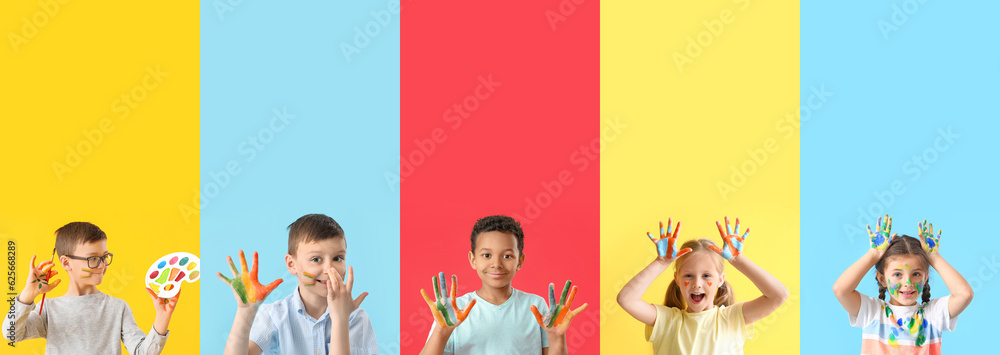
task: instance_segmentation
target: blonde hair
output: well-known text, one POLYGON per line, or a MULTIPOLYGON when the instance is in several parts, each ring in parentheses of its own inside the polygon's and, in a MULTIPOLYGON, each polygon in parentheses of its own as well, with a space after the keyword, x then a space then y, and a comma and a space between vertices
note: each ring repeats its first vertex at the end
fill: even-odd
MULTIPOLYGON (((687 240, 679 249, 690 248, 692 251, 680 257, 674 261, 675 270, 675 274, 679 271, 684 262, 692 255, 699 252, 707 252, 715 257, 720 275, 724 270, 724 260, 720 255, 709 248, 709 246, 717 246, 715 243, 708 239, 687 240)), ((669 285, 665 297, 664 306, 678 308, 683 310, 687 309, 686 302, 676 281, 672 281, 669 285)), ((727 281, 723 281, 718 290, 713 301, 716 306, 722 305, 727 306, 732 306, 735 302, 735 295, 731 285, 727 281)))

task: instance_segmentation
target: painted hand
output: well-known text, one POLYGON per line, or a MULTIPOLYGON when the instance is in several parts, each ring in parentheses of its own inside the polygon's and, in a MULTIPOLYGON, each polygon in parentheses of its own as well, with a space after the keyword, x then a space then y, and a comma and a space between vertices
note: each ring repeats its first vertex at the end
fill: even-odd
POLYGON ((666 232, 662 221, 659 222, 660 234, 658 239, 654 237, 651 233, 647 232, 647 235, 656 246, 660 258, 674 259, 683 255, 691 251, 690 247, 678 251, 676 245, 677 235, 681 226, 681 222, 678 221, 675 230, 672 225, 672 219, 668 219, 666 232))
POLYGON ((164 315, 168 316, 172 315, 180 296, 180 290, 172 297, 168 298, 160 298, 152 289, 147 287, 146 290, 150 296, 153 302, 156 315, 164 315))
POLYGON ((882 216, 877 219, 875 232, 872 232, 870 225, 867 226, 867 230, 871 241, 871 249, 882 251, 886 249, 893 238, 897 236, 897 233, 890 236, 890 232, 892 224, 892 218, 885 214, 884 220, 882 216))
POLYGON ((33 295, 35 296, 47 293, 56 287, 61 281, 57 279, 52 282, 49 280, 59 272, 53 269, 54 263, 48 260, 42 262, 37 265, 35 264, 36 256, 33 256, 30 262, 31 266, 27 282, 26 289, 30 289, 33 295))
POLYGON ((242 272, 238 271, 231 257, 227 256, 228 261, 233 275, 233 279, 227 278, 220 273, 216 275, 229 285, 233 289, 235 297, 241 302, 240 306, 252 304, 259 305, 273 289, 284 281, 281 279, 276 280, 266 286, 262 286, 258 281, 258 253, 254 251, 252 269, 248 272, 244 251, 239 250, 242 272))
POLYGON ((456 301, 457 295, 457 276, 452 274, 452 284, 449 292, 446 296, 443 292, 446 288, 446 283, 444 277, 444 273, 440 272, 438 276, 431 277, 435 294, 435 300, 431 300, 423 289, 419 291, 428 305, 437 323, 443 328, 451 328, 456 327, 464 321, 477 301, 474 299, 468 304, 464 310, 459 311, 456 301))
POLYGON ((938 229, 936 238, 934 235, 933 225, 926 220, 918 224, 919 230, 919 239, 924 250, 931 254, 939 252, 939 244, 941 236, 941 229, 938 229))
POLYGON ((716 223, 723 240, 723 248, 720 249, 719 247, 710 245, 709 247, 714 251, 718 253, 727 260, 731 260, 732 258, 741 254, 743 249, 744 241, 748 238, 750 231, 748 227, 742 236, 738 235, 739 231, 740 219, 736 218, 735 228, 730 229, 730 223, 728 217, 724 217, 726 227, 724 231, 721 224, 718 220, 716 223))
POLYGON ((543 317, 535 305, 531 305, 531 310, 535 317, 539 325, 548 330, 555 330, 558 334, 563 335, 574 317, 586 308, 587 303, 574 310, 570 309, 578 289, 575 285, 570 288, 572 282, 567 279, 558 303, 556 303, 554 289, 554 284, 550 283, 549 288, 549 296, 548 300, 549 310, 543 317), (567 293, 569 294, 567 299, 567 293))

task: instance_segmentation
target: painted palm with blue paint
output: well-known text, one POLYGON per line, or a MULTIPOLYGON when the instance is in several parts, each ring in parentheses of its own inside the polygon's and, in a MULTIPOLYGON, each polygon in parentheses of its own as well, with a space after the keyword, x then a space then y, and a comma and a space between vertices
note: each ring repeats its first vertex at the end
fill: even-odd
POLYGON ((682 223, 678 221, 674 229, 672 219, 668 219, 667 227, 665 231, 663 221, 659 221, 659 238, 654 237, 651 233, 647 232, 647 235, 652 242, 656 245, 658 254, 660 258, 674 259, 683 255, 691 251, 690 247, 681 250, 677 250, 676 240, 682 223))
POLYGON ((929 253, 939 253, 939 244, 941 236, 941 229, 937 229, 937 235, 935 238, 933 225, 925 219, 920 223, 918 223, 919 233, 919 239, 925 251, 929 253))
POLYGON ((457 276, 452 274, 452 284, 449 292, 445 295, 446 283, 444 273, 440 272, 437 276, 432 276, 433 289, 435 293, 435 300, 431 300, 423 289, 419 290, 421 294, 431 310, 432 314, 439 325, 443 328, 449 328, 456 327, 464 321, 475 304, 476 300, 471 300, 464 310, 459 311, 456 303, 457 295, 457 276))
POLYGON ((578 286, 571 286, 573 281, 567 280, 562 291, 560 299, 557 304, 555 297, 554 284, 550 282, 548 293, 548 299, 549 311, 543 316, 534 304, 530 307, 539 325, 545 328, 560 327, 564 333, 569 324, 576 315, 587 307, 587 303, 574 310, 570 310, 578 289, 578 286))
POLYGON ((897 236, 897 234, 890 235, 892 220, 887 214, 883 217, 878 217, 876 224, 876 230, 873 232, 869 224, 866 226, 871 242, 871 249, 879 250, 881 251, 887 248, 893 238, 897 236))
POLYGON ((723 240, 723 249, 713 245, 709 246, 712 250, 720 254, 725 260, 731 260, 732 258, 741 254, 745 241, 749 236, 750 230, 749 226, 742 236, 738 234, 740 226, 740 219, 736 218, 735 228, 731 228, 730 222, 728 217, 724 217, 725 225, 725 229, 724 231, 722 225, 718 220, 716 223, 721 236, 723 240))

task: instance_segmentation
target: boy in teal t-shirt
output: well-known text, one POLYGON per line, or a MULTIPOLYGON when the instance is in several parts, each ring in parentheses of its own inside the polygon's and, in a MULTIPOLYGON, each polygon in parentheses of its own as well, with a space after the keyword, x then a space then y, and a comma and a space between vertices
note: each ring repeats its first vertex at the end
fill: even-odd
MULTIPOLYGON (((549 322, 550 315, 543 320, 541 315, 551 313, 542 297, 514 289, 511 284, 515 274, 524 264, 524 234, 518 222, 508 216, 488 216, 478 220, 473 228, 471 239, 472 249, 469 254, 469 262, 482 281, 481 289, 457 297, 454 275, 451 295, 445 295, 443 272, 435 280, 436 302, 424 295, 436 319, 421 354, 567 354, 566 331, 573 317, 586 308, 586 304, 574 310, 569 310, 572 301, 556 304, 562 309, 560 321, 549 322)), ((550 287, 550 300, 554 296, 550 287)), ((567 294, 564 289, 563 300, 567 294)))

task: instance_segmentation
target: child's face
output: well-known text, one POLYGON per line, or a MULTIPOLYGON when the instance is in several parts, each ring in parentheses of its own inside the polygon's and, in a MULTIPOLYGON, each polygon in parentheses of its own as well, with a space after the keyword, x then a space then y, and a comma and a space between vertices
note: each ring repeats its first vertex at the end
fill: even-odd
POLYGON ((884 272, 880 277, 890 296, 890 300, 893 304, 906 306, 915 304, 920 300, 925 286, 928 279, 926 267, 922 259, 916 255, 897 255, 886 260, 886 264, 884 272))
POLYGON ((290 273, 297 276, 300 292, 323 297, 327 296, 327 284, 332 281, 324 271, 331 267, 336 269, 339 274, 344 278, 346 267, 346 238, 338 237, 312 242, 299 242, 295 256, 286 254, 286 266, 290 273))
MULTIPOLYGON (((101 262, 96 268, 89 267, 88 260, 83 260, 71 259, 67 257, 60 257, 60 260, 70 279, 82 286, 97 286, 103 281, 103 277, 108 267, 105 263, 101 262)), ((78 244, 71 255, 84 258, 91 257, 100 257, 109 253, 107 247, 107 241, 103 240, 96 242, 78 244)))
POLYGON ((477 236, 475 250, 468 255, 471 266, 477 273, 485 286, 496 288, 503 288, 509 286, 515 274, 522 266, 524 259, 524 255, 518 253, 518 247, 516 238, 513 234, 496 231, 482 232, 477 236))
POLYGON ((707 250, 690 254, 675 275, 675 281, 681 292, 688 306, 687 311, 692 313, 714 308, 714 299, 719 287, 724 280, 724 275, 718 271, 718 256, 707 250))

